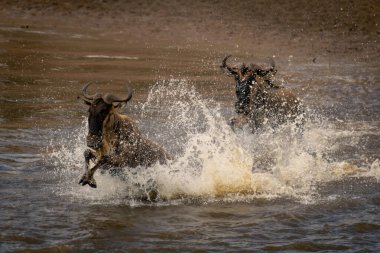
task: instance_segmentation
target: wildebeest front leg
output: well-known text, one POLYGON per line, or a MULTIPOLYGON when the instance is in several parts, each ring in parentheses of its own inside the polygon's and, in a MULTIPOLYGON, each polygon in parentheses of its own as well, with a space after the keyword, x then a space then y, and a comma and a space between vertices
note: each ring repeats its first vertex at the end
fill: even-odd
POLYGON ((87 172, 89 164, 89 162, 91 159, 95 159, 96 157, 95 153, 92 150, 88 149, 84 152, 85 162, 85 172, 87 172))
POLYGON ((82 184, 84 179, 85 179, 88 171, 88 167, 90 163, 90 160, 95 159, 96 157, 95 153, 92 150, 88 149, 85 151, 84 152, 84 158, 85 162, 84 167, 84 173, 80 181, 79 180, 79 184, 82 184))
POLYGON ((89 164, 90 160, 97 158, 96 157, 95 153, 89 149, 88 149, 84 152, 85 164, 85 170, 83 175, 79 183, 80 184, 84 185, 88 183, 88 172, 89 164))
POLYGON ((90 169, 86 171, 79 183, 83 186, 87 184, 89 184, 90 187, 95 188, 97 187, 95 179, 94 180, 93 176, 96 170, 104 166, 106 166, 109 161, 109 157, 107 156, 102 156, 104 157, 100 158, 96 165, 90 169))

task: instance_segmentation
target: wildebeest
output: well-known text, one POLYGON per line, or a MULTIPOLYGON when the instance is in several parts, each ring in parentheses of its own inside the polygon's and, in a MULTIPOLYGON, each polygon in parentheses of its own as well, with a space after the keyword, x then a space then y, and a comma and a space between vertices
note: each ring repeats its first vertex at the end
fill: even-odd
POLYGON ((264 70, 252 64, 248 67, 244 63, 239 67, 231 67, 227 65, 227 59, 232 56, 230 55, 224 58, 220 67, 228 71, 227 74, 234 76, 236 83, 236 92, 237 100, 235 104, 235 109, 238 114, 244 114, 246 115, 250 113, 251 107, 250 109, 251 97, 251 92, 253 85, 256 81, 256 77, 259 76, 263 77, 269 74, 275 74, 276 72, 274 66, 268 70, 264 70))
POLYGON ((265 125, 276 126, 284 123, 290 120, 296 120, 299 115, 303 113, 301 101, 291 90, 275 85, 271 80, 277 71, 273 60, 272 60, 270 69, 266 70, 252 64, 248 67, 244 64, 240 67, 229 67, 226 62, 230 55, 223 59, 221 68, 227 70, 229 75, 233 75, 236 81, 236 91, 237 101, 235 107, 238 117, 231 120, 231 124, 233 128, 239 128, 246 124, 250 125, 253 132, 265 125), (264 78, 260 81, 258 77, 264 78))
POLYGON ((89 148, 84 152, 85 162, 85 172, 79 182, 82 186, 88 184, 92 187, 96 188, 96 182, 93 177, 94 174, 97 169, 106 169, 123 166, 134 167, 141 166, 148 167, 158 162, 163 164, 169 159, 171 159, 170 155, 160 146, 147 138, 140 132, 137 126, 132 119, 125 115, 120 114, 115 110, 123 103, 127 103, 132 97, 132 92, 129 87, 127 97, 120 97, 110 94, 100 95, 102 94, 88 95, 87 90, 89 83, 82 88, 82 93, 79 97, 89 106, 87 145, 89 148), (92 159, 96 164, 91 168, 89 168, 89 163, 92 159))

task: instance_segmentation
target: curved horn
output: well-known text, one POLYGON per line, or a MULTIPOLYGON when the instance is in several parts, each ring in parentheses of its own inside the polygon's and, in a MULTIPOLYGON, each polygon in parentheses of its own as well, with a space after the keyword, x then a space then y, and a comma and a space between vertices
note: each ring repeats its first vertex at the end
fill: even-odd
POLYGON ((128 88, 128 94, 125 98, 121 98, 117 96, 110 94, 105 94, 103 97, 103 99, 106 103, 111 104, 114 102, 116 102, 127 103, 132 97, 132 90, 128 85, 127 90, 128 88))
POLYGON ((226 67, 227 66, 226 62, 228 58, 232 56, 233 55, 229 55, 225 57, 222 62, 222 66, 220 67, 226 67))
POLYGON ((83 97, 89 100, 93 100, 94 99, 94 95, 91 95, 87 94, 87 89, 90 84, 91 83, 87 83, 82 89, 82 93, 83 97))
POLYGON ((77 99, 82 99, 85 104, 90 105, 92 102, 92 100, 90 100, 81 95, 79 95, 78 94, 77 99))

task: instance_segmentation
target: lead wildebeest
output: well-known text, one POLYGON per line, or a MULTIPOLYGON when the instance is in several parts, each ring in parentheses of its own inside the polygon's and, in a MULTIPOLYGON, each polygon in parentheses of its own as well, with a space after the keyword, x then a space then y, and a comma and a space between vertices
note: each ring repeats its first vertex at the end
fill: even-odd
POLYGON ((137 126, 128 116, 119 114, 115 109, 123 103, 127 103, 132 97, 132 92, 129 87, 127 97, 120 97, 110 94, 100 95, 102 94, 89 95, 87 92, 88 84, 83 87, 81 96, 79 96, 89 107, 87 145, 89 148, 84 152, 85 162, 85 172, 80 180, 80 184, 84 185, 88 184, 92 187, 96 187, 96 182, 93 177, 94 174, 97 169, 106 169, 124 166, 133 167, 142 166, 146 167, 158 162, 162 164, 172 157, 160 146, 142 135, 137 126), (89 163, 92 159, 96 164, 91 168, 89 168, 89 163))
POLYGON ((274 61, 272 60, 270 69, 266 70, 259 67, 253 64, 247 67, 244 63, 239 67, 229 67, 226 62, 230 55, 223 59, 221 68, 227 70, 229 75, 234 76, 236 83, 236 91, 237 101, 235 107, 236 112, 239 116, 231 120, 231 124, 233 128, 239 128, 246 124, 250 125, 253 132, 264 125, 276 126, 284 123, 290 120, 296 120, 299 115, 303 113, 302 105, 300 100, 291 90, 275 85, 271 79, 276 73, 274 61), (259 77, 263 79, 260 82, 259 77))

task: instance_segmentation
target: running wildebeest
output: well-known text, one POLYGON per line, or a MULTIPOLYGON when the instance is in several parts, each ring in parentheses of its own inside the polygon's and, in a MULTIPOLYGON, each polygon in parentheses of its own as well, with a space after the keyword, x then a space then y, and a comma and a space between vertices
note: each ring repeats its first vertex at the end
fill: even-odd
POLYGON ((133 167, 141 166, 148 167, 158 162, 164 164, 169 159, 171 159, 170 155, 161 147, 157 144, 143 136, 134 122, 128 116, 119 114, 116 110, 122 103, 127 103, 132 97, 132 92, 129 87, 127 97, 120 97, 110 94, 100 95, 102 94, 88 95, 87 90, 89 83, 82 88, 82 95, 79 96, 89 107, 87 145, 89 148, 84 152, 85 162, 85 172, 79 182, 83 186, 87 184, 95 189, 96 183, 93 176, 97 169, 107 169, 124 166, 133 167), (89 163, 91 159, 96 164, 91 168, 89 168, 89 163))
POLYGON ((294 94, 291 90, 275 85, 271 79, 276 73, 274 61, 272 60, 270 69, 266 70, 252 64, 248 67, 243 63, 241 67, 229 67, 226 62, 230 55, 223 59, 221 68, 227 70, 229 75, 233 75, 236 82, 236 91, 237 101, 235 104, 235 110, 238 115, 238 117, 231 120, 231 124, 233 128, 239 128, 246 124, 250 125, 253 132, 265 125, 276 126, 284 123, 290 120, 296 120, 299 115, 303 113, 301 102, 294 94), (257 78, 261 77, 265 80, 259 81, 257 78))

